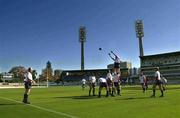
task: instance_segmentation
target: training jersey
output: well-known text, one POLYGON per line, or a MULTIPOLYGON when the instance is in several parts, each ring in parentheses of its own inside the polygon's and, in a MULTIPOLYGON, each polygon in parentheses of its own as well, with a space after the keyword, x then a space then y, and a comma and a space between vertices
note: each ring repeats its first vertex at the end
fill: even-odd
POLYGON ((155 77, 157 80, 161 80, 160 73, 161 72, 157 71, 155 73, 155 77))
POLYGON ((107 73, 107 75, 106 79, 110 79, 112 82, 113 78, 113 75, 112 77, 111 73, 107 73))
POLYGON ((25 82, 32 81, 33 80, 32 75, 30 72, 27 72, 25 75, 24 83, 25 82))
POLYGON ((163 83, 163 84, 167 84, 167 79, 164 78, 166 77, 162 77, 162 79, 161 79, 163 83))
POLYGON ((99 77, 99 82, 102 83, 106 83, 107 82, 106 79, 101 77, 100 79, 99 77))
POLYGON ((120 78, 120 74, 113 74, 113 81, 115 82, 119 82, 120 78))
POLYGON ((85 84, 86 82, 86 80, 84 79, 82 79, 82 84, 85 84))
POLYGON ((94 76, 90 76, 89 78, 89 82, 92 83, 96 83, 96 77, 94 76))
POLYGON ((139 77, 140 83, 145 83, 145 79, 146 79, 145 75, 142 75, 139 77))

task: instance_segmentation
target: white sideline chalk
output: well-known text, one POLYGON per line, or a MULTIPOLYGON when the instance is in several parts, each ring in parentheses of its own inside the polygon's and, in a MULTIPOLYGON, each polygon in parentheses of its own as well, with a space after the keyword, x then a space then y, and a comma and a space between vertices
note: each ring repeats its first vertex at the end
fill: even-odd
MULTIPOLYGON (((30 104, 26 104, 27 105, 41 110, 50 112, 56 114, 65 116, 71 118, 80 118, 69 114, 68 114, 61 112, 56 111, 49 109, 38 106, 30 104)), ((25 104, 21 102, 22 101, 17 101, 13 99, 2 97, 0 97, 0 99, 2 99, 15 102, 18 103, 25 104)))

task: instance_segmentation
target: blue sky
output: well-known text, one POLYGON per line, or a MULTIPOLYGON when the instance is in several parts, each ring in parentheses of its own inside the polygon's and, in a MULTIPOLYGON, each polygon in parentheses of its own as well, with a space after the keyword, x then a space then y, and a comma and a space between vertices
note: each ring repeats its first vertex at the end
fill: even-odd
POLYGON ((79 27, 82 25, 86 26, 87 32, 87 40, 85 44, 85 68, 89 69, 106 68, 107 64, 114 62, 108 57, 108 53, 112 50, 119 55, 122 61, 131 61, 134 67, 139 67, 139 58, 138 39, 136 38, 134 24, 136 19, 142 19, 144 23, 144 34, 145 36, 143 40, 145 55, 162 53, 167 52, 180 51, 180 13, 179 15, 180 7, 180 0, 0 0, 0 71, 9 71, 14 66, 21 65, 27 67, 31 66, 39 72, 46 66, 46 62, 49 60, 52 64, 53 69, 80 69, 80 47, 78 31, 79 27), (97 50, 100 47, 104 49, 101 51, 97 50))

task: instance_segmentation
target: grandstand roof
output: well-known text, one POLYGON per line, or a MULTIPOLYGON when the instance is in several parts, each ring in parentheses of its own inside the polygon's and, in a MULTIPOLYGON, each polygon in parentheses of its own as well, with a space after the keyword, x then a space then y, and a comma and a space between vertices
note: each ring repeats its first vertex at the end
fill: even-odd
POLYGON ((180 55, 180 51, 175 51, 177 52, 173 52, 163 53, 151 55, 146 55, 139 58, 146 58, 149 57, 147 58, 151 57, 155 57, 164 56, 168 55, 166 56, 173 55, 180 55))

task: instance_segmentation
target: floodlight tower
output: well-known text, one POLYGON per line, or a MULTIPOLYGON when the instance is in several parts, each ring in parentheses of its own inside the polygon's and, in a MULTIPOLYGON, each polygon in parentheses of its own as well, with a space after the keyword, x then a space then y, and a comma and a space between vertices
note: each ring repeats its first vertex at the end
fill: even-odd
POLYGON ((140 57, 144 56, 143 46, 142 39, 144 36, 143 28, 143 24, 142 20, 138 20, 135 22, 136 34, 137 38, 139 38, 139 45, 140 57))
POLYGON ((79 31, 79 41, 81 44, 81 70, 84 70, 84 43, 86 40, 86 28, 84 26, 80 26, 79 31))
POLYGON ((139 47, 140 57, 139 55, 140 59, 140 65, 143 65, 141 64, 142 62, 141 57, 145 56, 144 55, 143 45, 142 38, 144 37, 143 24, 142 20, 136 20, 135 24, 136 34, 136 35, 139 40, 139 47))

